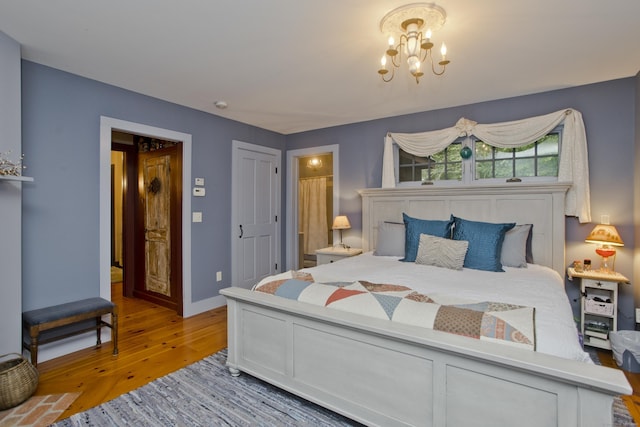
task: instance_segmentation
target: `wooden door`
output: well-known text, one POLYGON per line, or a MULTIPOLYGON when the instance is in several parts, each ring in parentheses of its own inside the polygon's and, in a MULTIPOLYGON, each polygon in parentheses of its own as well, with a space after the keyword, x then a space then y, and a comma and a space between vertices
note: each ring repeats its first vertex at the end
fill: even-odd
POLYGON ((138 274, 134 290, 134 296, 152 301, 156 303, 176 310, 178 314, 182 314, 181 253, 181 190, 180 145, 147 152, 139 153, 138 166, 138 192, 140 203, 139 227, 142 243, 138 245, 144 252, 138 256, 138 267, 143 259, 145 268, 140 268, 142 274, 138 274))

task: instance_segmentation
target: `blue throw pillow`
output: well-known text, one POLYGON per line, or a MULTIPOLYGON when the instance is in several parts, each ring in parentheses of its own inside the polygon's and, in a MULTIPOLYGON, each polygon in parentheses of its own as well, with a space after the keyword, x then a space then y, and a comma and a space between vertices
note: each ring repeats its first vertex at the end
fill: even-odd
POLYGON ((451 238, 451 228, 452 220, 426 220, 413 218, 403 213, 403 221, 405 225, 405 258, 400 260, 406 262, 415 262, 418 250, 420 238, 420 234, 427 234, 443 238, 451 238))
POLYGON ((468 241, 469 243, 464 263, 464 267, 474 269, 498 272, 503 272, 501 258, 502 246, 506 232, 514 227, 516 223, 491 223, 465 220, 452 215, 451 218, 453 222, 453 240, 459 240, 468 241))

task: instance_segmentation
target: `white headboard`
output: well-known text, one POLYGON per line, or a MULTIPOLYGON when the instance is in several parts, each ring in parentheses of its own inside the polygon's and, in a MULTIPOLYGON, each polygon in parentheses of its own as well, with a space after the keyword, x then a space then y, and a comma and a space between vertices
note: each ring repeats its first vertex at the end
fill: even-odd
POLYGON ((533 224, 532 247, 534 262, 555 269, 563 278, 565 273, 565 220, 564 207, 565 193, 571 184, 565 183, 525 184, 517 183, 497 185, 456 187, 427 186, 411 188, 359 189, 362 200, 363 251, 368 251, 376 248, 378 224, 384 221, 402 222, 402 212, 420 219, 449 219, 451 214, 470 220, 490 222, 514 222, 518 224, 533 224))

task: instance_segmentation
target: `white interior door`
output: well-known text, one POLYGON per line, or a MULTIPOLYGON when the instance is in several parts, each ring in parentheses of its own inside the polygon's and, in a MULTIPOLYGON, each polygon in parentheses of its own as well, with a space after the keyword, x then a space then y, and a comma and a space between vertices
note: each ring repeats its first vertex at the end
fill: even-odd
POLYGON ((232 265, 233 271, 232 284, 239 287, 250 288, 261 279, 280 271, 279 259, 280 251, 280 227, 278 221, 280 217, 280 164, 281 154, 278 150, 237 141, 233 141, 232 224, 232 265))

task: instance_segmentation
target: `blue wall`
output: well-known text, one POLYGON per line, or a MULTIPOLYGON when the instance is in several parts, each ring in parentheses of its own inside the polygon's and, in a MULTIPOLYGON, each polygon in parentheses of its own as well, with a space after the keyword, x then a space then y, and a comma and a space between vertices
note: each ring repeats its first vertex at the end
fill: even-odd
MULTIPOLYGON (((361 188, 380 187, 383 139, 386 132, 421 132, 453 126, 461 116, 481 123, 492 123, 514 120, 544 114, 571 107, 582 112, 588 139, 592 213, 592 223, 599 223, 601 214, 607 214, 620 233, 626 246, 619 252, 615 268, 629 278, 633 278, 632 257, 634 246, 633 209, 635 90, 636 78, 628 78, 555 91, 389 118, 295 134, 286 136, 287 150, 340 143, 340 212, 349 216, 353 228, 348 234, 361 234, 361 209, 357 190, 361 188)), ((567 264, 576 259, 590 258, 597 261, 593 246, 583 242, 594 224, 580 224, 575 218, 566 218, 567 264)), ((623 284, 620 288, 619 326, 624 329, 634 329, 634 306, 632 286, 623 284)), ((578 290, 576 283, 568 282, 566 287, 576 314, 579 313, 577 304, 578 290)))
MULTIPOLYGON (((99 294, 98 235, 98 206, 99 116, 105 116, 193 134, 192 176, 205 177, 208 197, 191 199, 193 211, 202 211, 207 221, 192 228, 192 286, 193 302, 214 296, 229 282, 215 283, 215 271, 222 271, 225 278, 231 278, 230 234, 231 172, 231 143, 233 139, 280 149, 297 149, 333 144, 340 144, 340 212, 349 216, 353 228, 348 232, 353 236, 361 233, 359 188, 380 187, 383 139, 387 131, 416 132, 451 127, 461 116, 484 123, 514 120, 572 107, 582 112, 588 137, 593 223, 598 222, 601 214, 609 214, 625 242, 616 262, 616 269, 631 279, 634 242, 633 214, 634 128, 636 78, 630 78, 513 98, 358 123, 285 136, 142 95, 26 61, 22 61, 23 149, 29 174, 36 181, 23 187, 23 309, 30 309, 65 301, 99 294)), ((567 263, 574 259, 596 258, 593 247, 583 242, 593 225, 579 224, 575 218, 567 218, 567 263)), ((634 309, 632 286, 620 286, 620 328, 633 329, 634 309)), ((571 299, 578 297, 576 285, 567 281, 567 291, 571 299)))
POLYGON ((219 289, 230 285, 229 281, 215 283, 215 272, 220 270, 228 281, 231 277, 230 233, 231 215, 231 148, 233 139, 284 150, 284 136, 279 134, 121 89, 27 61, 22 61, 23 150, 29 175, 35 178, 35 182, 23 186, 23 309, 28 310, 71 300, 99 295, 99 131, 100 115, 192 134, 192 176, 205 178, 207 185, 207 197, 192 199, 192 210, 203 212, 205 222, 192 225, 192 300, 197 301, 217 295, 219 289))

